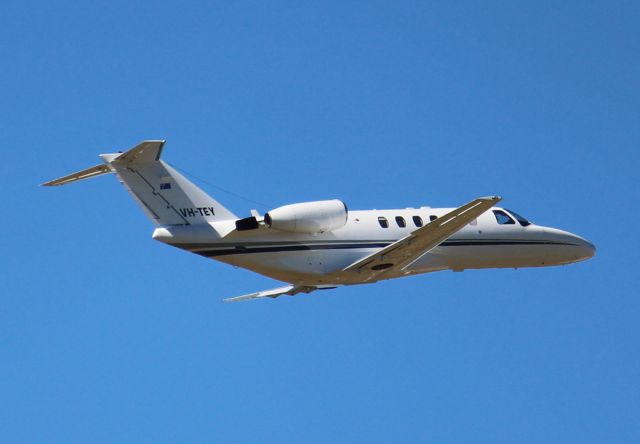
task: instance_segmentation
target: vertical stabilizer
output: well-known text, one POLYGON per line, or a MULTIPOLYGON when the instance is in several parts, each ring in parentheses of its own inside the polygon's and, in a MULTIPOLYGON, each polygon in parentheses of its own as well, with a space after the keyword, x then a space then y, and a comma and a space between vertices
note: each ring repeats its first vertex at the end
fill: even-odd
POLYGON ((106 165, 100 165, 45 183, 46 186, 60 185, 111 172, 115 172, 121 182, 156 226, 187 225, 237 219, 235 215, 206 193, 191 182, 169 165, 160 159, 165 140, 150 140, 143 142, 126 152, 100 155, 106 165))

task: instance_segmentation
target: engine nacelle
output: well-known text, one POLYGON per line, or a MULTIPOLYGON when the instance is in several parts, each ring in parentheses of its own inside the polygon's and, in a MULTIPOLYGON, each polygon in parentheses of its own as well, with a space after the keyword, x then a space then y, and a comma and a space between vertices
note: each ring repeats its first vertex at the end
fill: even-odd
POLYGON ((265 225, 270 228, 282 231, 308 233, 316 233, 330 231, 340 228, 346 224, 348 215, 348 210, 346 205, 340 200, 326 200, 293 204, 280 207, 265 214, 264 219, 265 225))

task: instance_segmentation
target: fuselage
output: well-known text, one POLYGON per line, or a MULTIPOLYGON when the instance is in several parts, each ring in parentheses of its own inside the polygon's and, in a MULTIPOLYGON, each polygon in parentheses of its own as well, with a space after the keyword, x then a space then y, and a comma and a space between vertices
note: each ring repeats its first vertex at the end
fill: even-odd
POLYGON ((127 151, 100 155, 102 163, 44 183, 45 186, 58 186, 106 174, 113 173, 156 227, 153 238, 169 245, 287 282, 286 286, 226 299, 232 301, 300 294, 341 285, 353 285, 443 270, 461 271, 467 269, 536 267, 567 264, 587 259, 594 255, 595 247, 583 238, 564 231, 535 225, 511 211, 494 207, 502 198, 498 196, 479 197, 457 208, 435 208, 425 207, 388 210, 349 211, 345 203, 336 199, 289 204, 270 210, 262 216, 253 209, 250 217, 240 218, 161 159, 164 140, 145 140, 127 151))
MULTIPOLYGON (((158 228, 154 233, 154 239, 228 264, 248 269, 275 279, 297 284, 312 285, 330 285, 336 283, 325 280, 327 274, 342 269, 408 235, 430 221, 447 213, 453 209, 423 207, 416 209, 349 211, 346 225, 336 230, 313 234, 285 232, 263 227, 248 231, 235 231, 231 222, 218 222, 199 227, 158 228)), ((509 210, 495 207, 480 216, 444 242, 429 251, 397 273, 385 275, 385 279, 444 270, 461 271, 467 269, 538 267, 569 264, 587 259, 594 255, 596 249, 590 242, 572 233, 531 223, 509 210)))

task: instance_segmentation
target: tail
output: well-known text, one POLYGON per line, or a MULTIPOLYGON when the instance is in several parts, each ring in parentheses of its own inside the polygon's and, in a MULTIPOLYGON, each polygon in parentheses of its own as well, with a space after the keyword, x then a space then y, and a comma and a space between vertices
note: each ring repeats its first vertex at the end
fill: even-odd
POLYGON ((159 226, 180 225, 187 225, 237 219, 236 216, 162 160, 160 158, 165 141, 148 140, 123 153, 105 154, 100 155, 105 164, 92 167, 42 184, 44 186, 57 186, 109 173, 115 173, 121 182, 155 225, 159 226))

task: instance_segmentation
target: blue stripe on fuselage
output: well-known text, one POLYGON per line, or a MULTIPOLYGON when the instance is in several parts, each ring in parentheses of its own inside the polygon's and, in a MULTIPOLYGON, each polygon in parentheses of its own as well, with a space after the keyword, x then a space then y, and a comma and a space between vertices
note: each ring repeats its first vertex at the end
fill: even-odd
MULTIPOLYGON (((238 245, 230 248, 226 247, 214 249, 204 249, 191 252, 207 257, 261 253, 299 251, 353 249, 384 248, 394 242, 378 242, 374 243, 366 242, 358 243, 341 243, 329 244, 325 243, 307 244, 277 245, 253 246, 249 247, 238 245)), ((440 244, 439 247, 466 246, 529 245, 575 245, 568 243, 551 241, 535 240, 473 240, 461 239, 459 240, 447 240, 440 244)))

